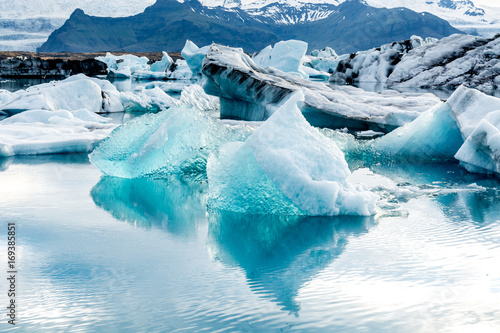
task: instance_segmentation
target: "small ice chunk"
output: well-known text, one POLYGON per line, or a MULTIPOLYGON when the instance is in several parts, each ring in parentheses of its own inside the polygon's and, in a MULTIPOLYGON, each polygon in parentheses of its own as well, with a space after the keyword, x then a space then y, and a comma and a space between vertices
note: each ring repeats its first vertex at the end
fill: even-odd
POLYGON ((180 104, 178 100, 170 96, 158 87, 154 87, 153 89, 146 89, 143 87, 136 87, 138 88, 134 91, 121 92, 121 100, 125 110, 130 111, 147 112, 163 110, 180 104))
POLYGON ((296 104, 304 101, 304 93, 296 92, 282 106, 243 143, 231 143, 223 146, 218 154, 211 155, 208 164, 209 192, 209 201, 212 208, 228 211, 261 214, 276 214, 320 216, 325 215, 374 215, 376 195, 360 190, 351 185, 347 179, 350 172, 342 152, 334 142, 328 139, 306 121, 296 104))
POLYGON ((219 98, 212 96, 206 94, 202 87, 198 84, 194 84, 187 86, 182 90, 180 99, 180 103, 184 104, 188 106, 195 107, 202 111, 219 110, 220 106, 219 98))
POLYGON ((307 51, 308 45, 306 42, 295 40, 289 40, 287 41, 281 41, 275 44, 274 47, 268 46, 252 57, 254 61, 258 66, 265 68, 272 67, 288 73, 296 73, 305 78, 308 76, 301 70, 302 59, 305 55, 307 51))
POLYGON ((193 74, 198 75, 201 73, 202 64, 206 54, 208 53, 210 46, 205 46, 200 48, 190 40, 186 40, 185 46, 181 52, 182 57, 184 58, 187 63, 193 74))
POLYGON ((155 72, 167 72, 171 67, 173 63, 172 59, 167 53, 163 51, 163 56, 161 60, 156 62, 151 65, 150 70, 150 71, 155 72))

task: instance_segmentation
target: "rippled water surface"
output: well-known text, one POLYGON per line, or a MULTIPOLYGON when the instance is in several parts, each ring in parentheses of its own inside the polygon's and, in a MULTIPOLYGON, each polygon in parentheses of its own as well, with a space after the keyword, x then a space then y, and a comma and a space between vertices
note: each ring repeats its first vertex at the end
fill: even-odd
MULTIPOLYGON (((86 154, 0 159, 0 248, 6 249, 6 223, 16 221, 18 238, 18 332, 25 332, 350 332, 500 332, 500 184, 498 180, 466 174, 454 164, 427 166, 375 166, 354 171, 353 180, 367 184, 382 197, 378 215, 369 218, 351 217, 323 218, 265 217, 213 212, 207 213, 205 202, 206 185, 154 179, 130 180, 104 177, 89 163, 86 154)), ((7 286, 3 278, 0 285, 4 309, 7 286)), ((11 331, 3 314, 0 331, 11 331)), ((6 272, 6 256, 0 256, 0 267, 6 272)))

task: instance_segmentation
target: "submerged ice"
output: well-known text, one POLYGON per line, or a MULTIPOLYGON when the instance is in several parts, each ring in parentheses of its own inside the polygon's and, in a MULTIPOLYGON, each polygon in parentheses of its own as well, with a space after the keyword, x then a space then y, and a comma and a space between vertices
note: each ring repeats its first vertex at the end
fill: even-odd
POLYGON ((307 122, 296 105, 304 99, 303 93, 299 92, 292 96, 264 123, 243 143, 232 143, 224 145, 219 152, 211 155, 207 168, 209 183, 209 200, 211 207, 215 209, 242 213, 300 215, 372 215, 375 209, 375 195, 352 186, 347 179, 350 173, 342 152, 333 141, 329 140, 307 122))

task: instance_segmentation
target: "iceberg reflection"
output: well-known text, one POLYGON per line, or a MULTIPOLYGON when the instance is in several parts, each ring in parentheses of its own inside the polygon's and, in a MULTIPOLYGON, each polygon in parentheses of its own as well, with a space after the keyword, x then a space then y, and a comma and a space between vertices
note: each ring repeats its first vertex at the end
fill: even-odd
POLYGON ((188 184, 176 179, 162 179, 146 178, 128 179, 104 176, 92 189, 90 194, 96 205, 107 211, 119 220, 129 222, 141 227, 148 228, 154 227, 164 229, 175 235, 190 236, 195 232, 198 221, 206 219, 206 207, 202 184, 188 184))
POLYGON ((288 216, 278 215, 253 215, 218 211, 211 214, 209 218, 209 225, 208 246, 213 258, 226 265, 241 267, 245 273, 250 287, 255 293, 276 303, 284 310, 297 315, 300 309, 300 305, 295 299, 301 287, 332 262, 343 252, 350 238, 366 232, 374 222, 374 217, 348 216, 323 217, 288 216))

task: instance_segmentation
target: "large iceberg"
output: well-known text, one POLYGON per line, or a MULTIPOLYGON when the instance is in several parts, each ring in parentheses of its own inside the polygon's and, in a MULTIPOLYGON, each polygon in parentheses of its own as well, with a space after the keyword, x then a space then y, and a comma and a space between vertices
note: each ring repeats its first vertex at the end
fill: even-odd
POLYGON ((20 155, 63 153, 89 152, 115 128, 115 124, 110 124, 108 119, 91 112, 86 109, 72 111, 62 110, 49 111, 45 110, 32 110, 17 114, 0 121, 0 157, 20 155))
POLYGON ((392 86, 399 87, 446 88, 454 89, 461 85, 473 88, 489 93, 495 92, 500 84, 500 34, 491 39, 465 35, 453 35, 442 39, 434 43, 410 51, 395 68, 388 79, 387 84, 392 86))
POLYGON ((220 151, 211 155, 207 167, 209 186, 209 205, 213 209, 243 213, 323 216, 346 215, 374 215, 376 195, 353 187, 347 180, 350 172, 342 152, 335 143, 327 138, 309 124, 301 113, 297 105, 305 99, 301 91, 293 95, 264 123, 243 143, 230 143, 222 147, 220 151))
POLYGON ((300 107, 309 122, 314 126, 340 128, 347 127, 354 129, 365 130, 369 129, 386 131, 391 130, 415 119, 418 115, 440 102, 438 98, 432 94, 422 94, 400 93, 393 91, 385 91, 381 93, 367 92, 354 87, 344 86, 330 86, 321 82, 314 82, 271 68, 264 69, 256 65, 254 61, 241 50, 217 45, 212 45, 204 60, 202 70, 207 79, 204 85, 205 91, 209 94, 221 97, 221 117, 255 121, 266 120, 290 94, 299 90, 303 90, 305 98, 300 107))
POLYGON ((403 57, 411 50, 426 45, 431 44, 436 40, 428 38, 425 40, 418 36, 412 36, 410 39, 399 42, 395 42, 383 45, 380 47, 364 51, 357 52, 340 60, 330 79, 330 80, 339 84, 358 82, 379 82, 384 83, 394 70, 403 57))
POLYGON ((409 40, 385 45, 379 48, 354 53, 350 58, 341 61, 331 80, 337 83, 366 82, 377 82, 386 84, 388 87, 405 88, 456 89, 460 84, 491 94, 498 90, 500 83, 500 34, 490 39, 473 36, 455 34, 440 40, 430 39, 423 40, 418 37, 413 37, 409 40))
POLYGON ((90 155, 91 162, 105 175, 127 178, 136 178, 144 176, 162 176, 174 175, 198 177, 205 174, 206 160, 210 152, 227 142, 242 140, 247 136, 246 132, 227 127, 219 122, 214 118, 198 110, 184 106, 179 106, 154 114, 147 114, 132 120, 114 130, 90 155))

